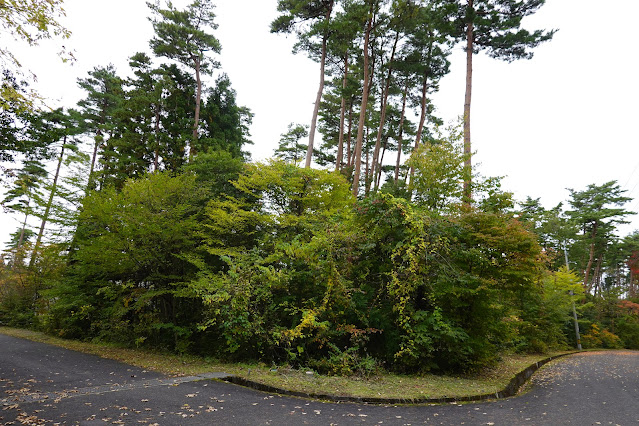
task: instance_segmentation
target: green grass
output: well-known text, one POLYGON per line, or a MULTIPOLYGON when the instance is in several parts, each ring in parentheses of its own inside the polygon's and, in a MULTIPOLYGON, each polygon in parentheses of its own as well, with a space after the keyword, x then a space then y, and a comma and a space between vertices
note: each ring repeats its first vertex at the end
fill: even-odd
POLYGON ((0 333, 7 335, 44 343, 120 361, 134 366, 175 376, 194 375, 209 372, 224 372, 267 385, 288 390, 317 394, 358 397, 417 399, 425 398, 461 397, 492 393, 502 390, 517 373, 536 362, 561 352, 538 355, 511 355, 503 358, 498 367, 485 370, 471 377, 462 377, 435 375, 408 376, 385 373, 366 378, 354 377, 325 376, 316 374, 307 374, 307 371, 281 367, 275 370, 263 364, 234 364, 217 362, 195 356, 160 353, 120 347, 101 343, 92 343, 63 339, 28 330, 0 327, 0 333))

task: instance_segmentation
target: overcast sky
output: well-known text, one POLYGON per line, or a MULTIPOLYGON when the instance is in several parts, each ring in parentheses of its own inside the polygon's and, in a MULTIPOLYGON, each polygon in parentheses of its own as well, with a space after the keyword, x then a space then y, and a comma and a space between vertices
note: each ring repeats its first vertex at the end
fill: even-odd
MULTIPOLYGON (((639 14, 639 0, 548 0, 539 12, 524 22, 529 29, 559 29, 553 40, 537 48, 533 59, 509 64, 478 55, 475 60, 472 112, 472 142, 480 172, 487 176, 504 176, 504 189, 514 192, 517 199, 540 197, 543 205, 549 208, 569 198, 567 188, 582 190, 589 184, 601 184, 616 179, 634 200, 625 207, 636 212, 639 208, 639 136, 633 132, 639 122, 639 83, 637 77, 636 18, 639 14)), ((277 0, 218 0, 215 11, 219 28, 215 33, 222 45, 221 63, 238 95, 238 103, 249 107, 255 115, 251 133, 255 144, 251 149, 254 161, 270 157, 290 122, 309 124, 319 79, 319 66, 304 56, 291 54, 294 38, 269 33, 269 24, 276 15, 277 0)), ((61 64, 55 54, 57 47, 45 43, 41 48, 20 50, 20 58, 38 77, 37 87, 53 107, 72 107, 84 95, 76 86, 76 78, 84 78, 93 67, 113 63, 122 75, 128 71, 128 57, 139 51, 149 51, 148 42, 152 35, 148 9, 144 0, 65 0, 67 15, 64 23, 74 33, 66 47, 75 50, 76 65, 61 64)), ((465 55, 458 45, 452 57, 451 73, 444 78, 434 99, 439 115, 447 121, 453 121, 463 113, 465 55)), ((0 242, 19 225, 3 213, 0 242)), ((639 217, 633 216, 632 223, 621 228, 623 236, 639 228, 639 217)), ((182 9, 189 1, 174 0, 174 6, 182 9)))

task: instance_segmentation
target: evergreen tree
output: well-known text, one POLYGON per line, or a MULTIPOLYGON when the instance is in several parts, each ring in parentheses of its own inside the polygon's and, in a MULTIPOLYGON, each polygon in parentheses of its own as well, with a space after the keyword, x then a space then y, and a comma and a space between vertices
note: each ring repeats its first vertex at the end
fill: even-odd
POLYGON ((154 4, 146 2, 156 17, 151 20, 155 33, 154 38, 149 42, 154 53, 174 60, 194 70, 196 84, 195 99, 195 112, 193 125, 192 144, 189 154, 189 158, 196 154, 199 135, 199 126, 202 90, 201 74, 210 75, 213 69, 219 66, 217 62, 204 56, 204 52, 209 51, 219 53, 221 49, 218 39, 209 32, 216 29, 217 25, 214 21, 215 15, 212 10, 214 6, 211 0, 196 0, 189 4, 185 10, 176 10, 169 1, 166 9, 160 8, 159 0, 154 4))
POLYGON ((319 55, 320 71, 320 82, 312 116, 305 162, 305 167, 310 168, 314 147, 314 141, 321 100, 324 89, 327 54, 327 46, 331 31, 331 19, 335 5, 335 0, 278 0, 278 12, 283 13, 271 23, 271 32, 290 33, 295 31, 299 39, 293 51, 303 50, 308 52, 310 57, 315 59, 319 55))
POLYGON ((192 144, 192 125, 195 112, 193 100, 195 96, 195 79, 187 73, 183 71, 175 64, 161 66, 163 94, 163 102, 165 111, 160 118, 160 124, 161 132, 159 137, 160 143, 160 155, 164 164, 164 169, 174 171, 181 170, 187 159, 187 148, 190 140, 192 144))
POLYGON ((30 260, 30 268, 34 265, 37 259, 47 223, 51 220, 51 213, 54 206, 54 200, 58 194, 58 182, 61 176, 61 170, 65 156, 69 152, 78 151, 77 142, 74 137, 79 131, 77 123, 78 114, 74 112, 70 113, 65 113, 61 108, 50 112, 45 112, 39 115, 37 120, 32 127, 31 132, 33 138, 42 141, 47 144, 50 150, 59 149, 57 156, 57 162, 55 172, 51 182, 48 188, 49 195, 43 205, 43 211, 39 214, 41 222, 30 260))
POLYGON ((27 234, 32 232, 27 228, 28 224, 28 219, 35 214, 37 207, 41 202, 43 197, 42 190, 43 183, 47 175, 47 171, 42 163, 36 160, 26 160, 23 164, 22 168, 18 171, 13 186, 9 188, 2 202, 3 207, 9 211, 23 214, 23 220, 15 246, 15 251, 13 255, 13 260, 14 264, 19 264, 22 260, 22 254, 21 249, 26 239, 27 234))
POLYGON ((151 67, 151 59, 145 53, 138 53, 130 58, 129 64, 135 76, 124 81, 125 87, 122 100, 114 115, 119 129, 118 133, 110 142, 113 152, 113 162, 109 171, 109 176, 103 176, 104 181, 118 188, 122 187, 126 179, 139 177, 151 169, 157 170, 159 166, 159 124, 163 109, 162 95, 163 91, 161 72, 151 67))
POLYGON ((78 102, 79 110, 82 117, 80 125, 84 132, 93 136, 94 141, 90 165, 88 189, 97 189, 97 168, 99 159, 102 166, 102 174, 106 176, 112 167, 116 157, 116 152, 111 140, 114 136, 118 136, 119 127, 116 117, 124 98, 124 81, 117 75, 113 64, 106 67, 96 67, 88 73, 89 77, 78 80, 79 86, 86 91, 86 98, 78 102))
POLYGON ((568 201, 573 209, 566 212, 579 227, 582 234, 578 242, 584 245, 579 265, 584 277, 583 284, 587 293, 600 291, 601 269, 604 258, 610 244, 614 238, 616 225, 626 223, 625 217, 633 213, 624 209, 623 205, 632 199, 623 195, 627 191, 622 190, 616 181, 611 181, 600 185, 590 184, 584 191, 569 190, 571 199, 568 201))
POLYGON ((29 97, 29 89, 27 83, 18 79, 15 75, 8 70, 2 70, 2 90, 8 90, 15 94, 14 97, 3 99, 0 108, 0 184, 14 174, 13 165, 19 164, 19 160, 25 158, 34 160, 41 159, 46 155, 46 147, 31 139, 26 135, 34 114, 31 110, 25 108, 20 99, 25 99, 29 97), (18 100, 15 96, 22 97, 18 100))
POLYGON ((288 126, 288 131, 281 136, 278 148, 275 151, 275 156, 289 162, 296 164, 303 158, 304 153, 307 149, 307 145, 300 143, 300 140, 308 136, 308 127, 300 124, 290 123, 288 126))
POLYGON ((215 86, 208 91, 208 96, 202 107, 202 134, 199 144, 199 150, 205 152, 222 150, 230 153, 236 157, 243 156, 247 158, 251 155, 243 150, 244 146, 252 143, 249 139, 249 127, 252 123, 253 115, 247 107, 236 105, 236 94, 227 75, 223 74, 216 79, 215 86))
MULTIPOLYGON (((538 11, 544 4, 546 0, 454 0, 457 7, 454 21, 457 27, 455 33, 456 38, 465 42, 466 58, 466 89, 464 107, 464 147, 467 158, 465 166, 468 170, 467 175, 471 177, 471 111, 473 58, 474 54, 484 51, 491 57, 509 62, 519 59, 530 59, 533 55, 531 49, 546 41, 550 40, 554 34, 554 30, 548 31, 538 30, 531 32, 521 27, 522 19, 538 11)), ((471 196, 471 183, 470 178, 465 183, 464 194, 469 204, 471 196)))

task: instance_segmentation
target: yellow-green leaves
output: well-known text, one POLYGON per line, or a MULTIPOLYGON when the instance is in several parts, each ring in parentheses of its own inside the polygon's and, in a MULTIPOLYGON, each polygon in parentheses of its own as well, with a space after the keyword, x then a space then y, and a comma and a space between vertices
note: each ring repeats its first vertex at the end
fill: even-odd
MULTIPOLYGON (((56 37, 66 39, 70 37, 70 32, 59 21, 66 14, 62 8, 63 0, 0 0, 0 26, 2 33, 2 41, 10 38, 25 42, 30 46, 37 45, 41 40, 56 37)), ((19 102, 24 109, 30 106, 34 98, 34 94, 25 95, 8 83, 5 74, 1 75, 0 106, 4 108, 7 102, 19 102)), ((2 44, 0 48, 0 66, 4 72, 6 70, 13 74, 22 75, 19 57, 10 50, 6 45, 2 44)), ((63 61, 73 59, 73 55, 63 47, 60 56, 63 61)))
POLYGON ((415 172, 411 177, 409 189, 415 192, 415 198, 416 202, 433 211, 451 210, 460 205, 462 201, 463 184, 465 170, 463 166, 467 156, 463 153, 460 128, 452 126, 446 130, 448 134, 439 133, 434 140, 428 141, 415 150, 406 164, 415 172))

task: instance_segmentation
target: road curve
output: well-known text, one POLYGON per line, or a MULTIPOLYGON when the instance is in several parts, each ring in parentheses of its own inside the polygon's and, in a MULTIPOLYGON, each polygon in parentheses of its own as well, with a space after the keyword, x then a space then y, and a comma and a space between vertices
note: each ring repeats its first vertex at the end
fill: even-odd
POLYGON ((38 424, 95 425, 115 424, 138 425, 319 425, 381 424, 386 425, 625 425, 639 423, 639 351, 587 352, 573 355, 551 362, 534 375, 528 391, 520 396, 502 400, 468 404, 405 406, 380 406, 346 403, 339 404, 285 397, 261 392, 214 380, 215 375, 199 376, 175 379, 109 360, 0 334, 0 425, 38 424))

